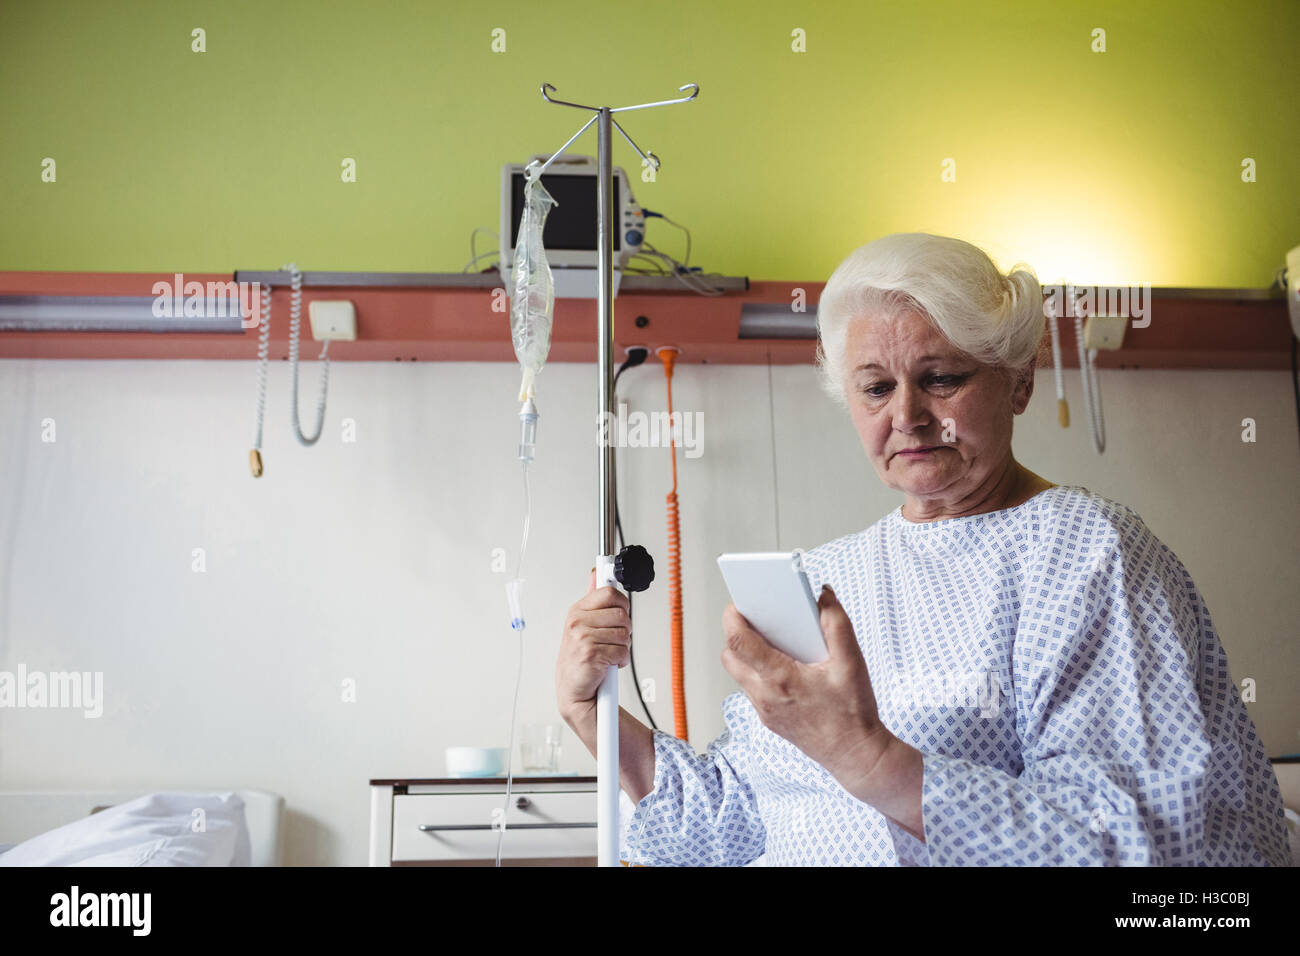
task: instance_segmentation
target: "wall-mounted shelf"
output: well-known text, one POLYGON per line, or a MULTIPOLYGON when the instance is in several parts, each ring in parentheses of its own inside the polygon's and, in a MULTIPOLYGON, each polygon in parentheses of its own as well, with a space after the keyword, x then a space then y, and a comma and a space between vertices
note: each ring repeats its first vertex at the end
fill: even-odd
MULTIPOLYGON (((377 273, 303 273, 303 356, 313 360, 319 348, 311 339, 306 304, 314 299, 350 299, 357 308, 358 341, 331 343, 330 358, 336 361, 515 361, 509 330, 508 303, 498 274, 494 271, 475 274, 377 273)), ((703 277, 725 292, 712 298, 693 293, 672 277, 624 276, 615 304, 615 357, 625 346, 673 344, 682 349, 679 362, 731 364, 811 364, 816 353, 815 306, 825 282, 752 282, 742 277, 703 277), (809 311, 794 314, 789 307, 796 290, 804 290, 809 311)), ((1128 329, 1123 350, 1098 354, 1098 367, 1288 369, 1291 332, 1283 294, 1269 290, 1153 289, 1149 327, 1128 329)), ((221 333, 181 332, 0 331, 0 358, 135 359, 255 359, 258 330, 250 328, 221 333)), ((174 282, 173 274, 138 273, 0 272, 0 306, 7 296, 74 297, 101 296, 152 297, 155 282, 174 282)), ((562 298, 556 302, 550 362, 595 362, 596 301, 562 298)), ((185 282, 274 281, 271 357, 287 358, 289 293, 286 273, 241 271, 233 274, 184 273, 185 282)), ((1078 365, 1071 320, 1060 322, 1065 364, 1078 365)))

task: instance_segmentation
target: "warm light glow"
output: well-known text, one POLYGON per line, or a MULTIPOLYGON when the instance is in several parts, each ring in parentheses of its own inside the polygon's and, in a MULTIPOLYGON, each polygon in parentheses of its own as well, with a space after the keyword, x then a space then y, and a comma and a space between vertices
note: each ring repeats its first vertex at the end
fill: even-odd
POLYGON ((978 222, 971 223, 970 234, 994 238, 976 241, 1005 271, 1021 260, 1032 266, 1044 286, 1068 281, 1078 285, 1177 285, 1180 247, 1168 241, 1172 225, 1186 212, 1158 207, 1149 194, 1129 195, 1133 188, 1122 168, 1110 171, 1100 163, 1086 181, 1061 180, 1044 172, 1040 184, 1004 183, 998 194, 1021 199, 982 205, 978 222))

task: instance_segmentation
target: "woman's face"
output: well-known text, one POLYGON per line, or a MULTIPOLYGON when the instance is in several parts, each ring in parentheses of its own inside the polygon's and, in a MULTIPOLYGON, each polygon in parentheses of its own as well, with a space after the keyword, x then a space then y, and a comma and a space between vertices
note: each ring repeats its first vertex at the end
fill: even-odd
POLYGON ((904 311, 891 318, 861 317, 850 321, 846 342, 846 393, 852 418, 866 452, 883 484, 906 494, 924 512, 973 500, 998 482, 1010 464, 1013 416, 1023 411, 1032 392, 1033 375, 1022 376, 982 363, 959 350, 916 311, 904 311))

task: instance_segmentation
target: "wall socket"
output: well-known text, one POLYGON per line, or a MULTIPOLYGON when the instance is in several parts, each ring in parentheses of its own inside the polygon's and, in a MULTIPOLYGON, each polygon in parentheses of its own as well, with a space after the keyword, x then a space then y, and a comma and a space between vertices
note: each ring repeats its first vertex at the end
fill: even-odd
POLYGON ((347 300, 329 301, 314 300, 308 303, 308 308, 313 338, 318 341, 331 340, 355 341, 357 337, 355 309, 353 303, 347 300))
POLYGON ((1101 316, 1093 315, 1086 318, 1084 326, 1084 344, 1087 349, 1108 350, 1117 350, 1122 347, 1125 331, 1130 320, 1129 316, 1101 316))

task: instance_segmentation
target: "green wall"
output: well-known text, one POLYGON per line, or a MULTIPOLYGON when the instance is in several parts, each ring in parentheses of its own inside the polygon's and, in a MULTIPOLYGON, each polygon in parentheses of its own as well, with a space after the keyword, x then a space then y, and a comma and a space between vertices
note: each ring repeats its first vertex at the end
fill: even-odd
MULTIPOLYGON (((467 263, 473 227, 496 229, 500 164, 559 148, 587 115, 543 102, 537 88, 550 81, 563 99, 619 105, 668 98, 690 80, 702 88, 694 103, 620 116, 633 138, 664 159, 658 182, 637 184, 638 200, 693 229, 693 265, 759 279, 824 279, 850 249, 883 233, 919 230, 955 235, 982 244, 1005 266, 1025 259, 1044 280, 1265 287, 1300 237, 1299 2, 1076 2, 807 3, 748 0, 644 3, 503 3, 0 0, 0 270, 221 271, 276 268, 291 259, 307 270, 458 271, 467 263), (357 159, 358 182, 341 183, 342 158, 357 159), (194 27, 206 29, 207 53, 190 52, 194 27), (791 53, 791 30, 806 30, 807 53, 791 53), (57 160, 57 183, 41 182, 43 158, 57 160), (1090 52, 1095 27, 1106 29, 1107 53, 1090 52), (1242 182, 1243 157, 1257 161, 1257 182, 1242 182), (957 182, 940 182, 942 161, 955 159, 957 182), (492 31, 506 30, 506 53, 491 52, 492 31)), ((653 222, 649 239, 681 257, 681 233, 653 222)), ((634 173, 636 155, 616 134, 615 161, 634 173)), ((574 148, 595 154, 594 128, 574 148)))

